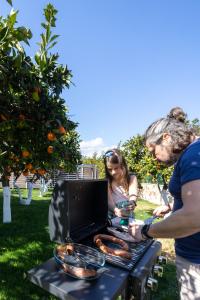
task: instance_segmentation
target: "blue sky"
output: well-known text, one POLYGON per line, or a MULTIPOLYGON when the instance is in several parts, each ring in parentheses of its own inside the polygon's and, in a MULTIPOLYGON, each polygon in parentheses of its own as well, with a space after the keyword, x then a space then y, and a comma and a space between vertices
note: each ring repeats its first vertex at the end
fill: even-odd
MULTIPOLYGON (((43 20, 43 9, 47 3, 51 2, 58 11, 56 31, 60 36, 54 51, 60 54, 59 62, 67 65, 72 70, 74 86, 64 92, 64 96, 72 120, 79 122, 78 131, 82 140, 81 146, 83 154, 90 154, 96 151, 101 151, 125 141, 136 134, 142 134, 151 122, 158 118, 166 115, 173 106, 181 106, 188 114, 189 119, 200 118, 200 0, 194 0, 100 0, 62 0, 49 1, 39 0, 35 1, 19 0, 13 0, 13 7, 19 10, 18 23, 32 29, 31 48, 26 51, 32 56, 37 48, 36 42, 40 40, 41 29, 40 24, 43 20)), ((10 9, 5 0, 2 0, 0 6, 0 14, 6 15, 10 9)))

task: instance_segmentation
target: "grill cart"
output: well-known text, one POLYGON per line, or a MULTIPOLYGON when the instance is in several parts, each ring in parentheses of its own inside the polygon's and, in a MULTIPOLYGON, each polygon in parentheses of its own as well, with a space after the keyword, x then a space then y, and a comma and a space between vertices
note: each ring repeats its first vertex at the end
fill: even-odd
MULTIPOLYGON (((93 280, 86 280, 74 278, 68 275, 58 263, 54 257, 28 271, 28 277, 31 282, 39 286, 60 299, 95 300, 103 300, 116 299, 120 294, 122 299, 131 300, 131 299, 142 300, 151 299, 151 291, 157 289, 157 281, 154 277, 155 273, 162 276, 162 268, 158 261, 164 260, 164 258, 160 257, 161 245, 158 241, 152 240, 148 240, 140 243, 129 243, 129 249, 131 253, 131 259, 128 260, 121 257, 105 254, 105 259, 106 263, 103 267, 103 271, 99 277, 93 280)), ((52 199, 49 208, 49 227, 50 239, 58 244, 63 244, 70 241, 92 248, 97 249, 93 239, 96 234, 109 234, 106 227, 111 226, 108 220, 107 180, 67 180, 65 181, 58 181, 54 189, 52 199)))

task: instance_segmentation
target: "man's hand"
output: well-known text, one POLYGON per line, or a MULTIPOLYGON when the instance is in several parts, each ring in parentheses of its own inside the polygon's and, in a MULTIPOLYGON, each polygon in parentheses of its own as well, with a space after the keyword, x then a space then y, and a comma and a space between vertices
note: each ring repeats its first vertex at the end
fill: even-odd
POLYGON ((166 205, 163 205, 158 207, 153 211, 153 215, 159 217, 163 217, 163 216, 171 211, 170 207, 166 205))

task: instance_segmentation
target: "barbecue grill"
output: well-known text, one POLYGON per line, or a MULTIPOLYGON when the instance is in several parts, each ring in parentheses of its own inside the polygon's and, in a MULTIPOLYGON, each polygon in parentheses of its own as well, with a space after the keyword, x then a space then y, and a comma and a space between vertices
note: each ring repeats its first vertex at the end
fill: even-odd
MULTIPOLYGON (((155 272, 158 276, 162 276, 162 267, 157 260, 165 260, 160 257, 161 245, 158 241, 152 240, 148 240, 140 243, 129 243, 130 252, 132 256, 130 260, 107 254, 105 256, 106 263, 104 267, 104 271, 99 278, 91 281, 72 278, 63 272, 59 265, 53 257, 41 265, 34 268, 28 271, 28 277, 34 284, 38 285, 51 293, 61 299, 94 300, 100 300, 116 299, 120 294, 122 299, 131 300, 131 299, 142 300, 151 299, 152 290, 156 290, 158 281, 154 278, 155 272)), ((111 225, 108 219, 108 205, 107 192, 108 184, 106 180, 69 180, 65 181, 58 181, 54 189, 52 199, 49 208, 49 227, 50 239, 59 244, 63 244, 69 241, 95 248, 93 238, 95 234, 103 233, 109 234, 106 228, 111 225)))

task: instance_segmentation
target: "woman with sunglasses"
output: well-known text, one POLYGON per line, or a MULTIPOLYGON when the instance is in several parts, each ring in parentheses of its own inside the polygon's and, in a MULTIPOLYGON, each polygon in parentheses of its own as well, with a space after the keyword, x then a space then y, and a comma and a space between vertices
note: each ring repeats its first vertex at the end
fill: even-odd
POLYGON ((196 300, 200 299, 200 139, 191 128, 188 127, 183 117, 182 110, 176 109, 177 114, 171 114, 164 118, 159 119, 150 125, 146 131, 145 136, 146 145, 155 158, 169 166, 174 164, 174 170, 169 183, 169 190, 174 198, 173 210, 170 216, 157 223, 149 225, 129 225, 129 232, 138 241, 144 240, 150 238, 175 238, 176 263, 177 275, 180 291, 180 300, 196 300))
POLYGON ((127 165, 125 160, 121 153, 118 149, 111 149, 106 152, 104 156, 104 162, 106 178, 108 179, 108 201, 109 215, 111 218, 116 216, 121 217, 129 217, 133 211, 136 205, 137 196, 138 188, 137 179, 135 175, 131 175, 129 174, 127 165), (130 205, 120 208, 120 203, 125 203, 130 200, 130 205))

